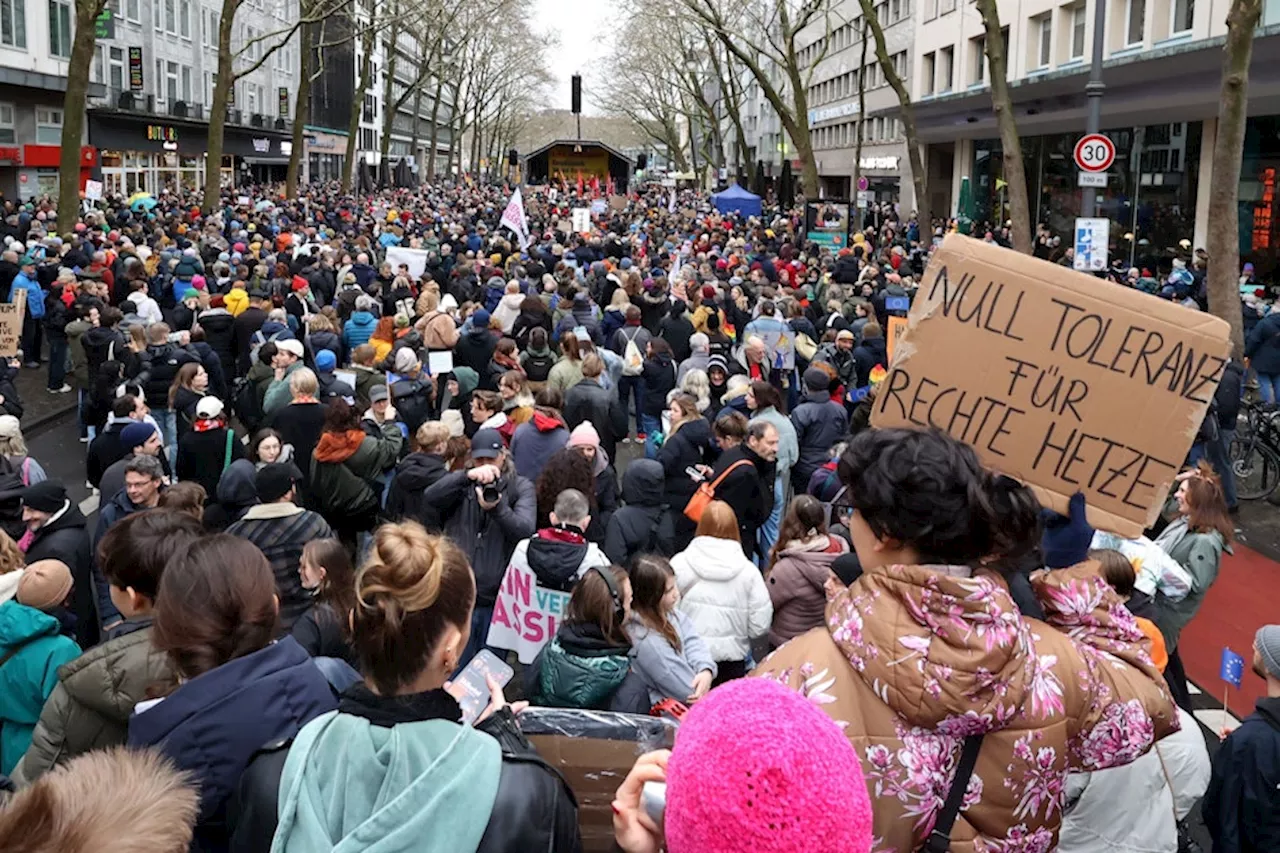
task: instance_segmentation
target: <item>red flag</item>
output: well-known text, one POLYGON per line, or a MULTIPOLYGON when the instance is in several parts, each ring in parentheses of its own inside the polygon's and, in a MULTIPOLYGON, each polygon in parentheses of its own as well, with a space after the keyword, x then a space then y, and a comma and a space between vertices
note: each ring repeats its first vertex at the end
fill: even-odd
POLYGON ((577 193, 581 196, 584 191, 584 187, 582 174, 580 169, 577 174, 577 193))
POLYGON ((598 197, 600 187, 598 175, 593 175, 590 184, 593 198, 598 197))

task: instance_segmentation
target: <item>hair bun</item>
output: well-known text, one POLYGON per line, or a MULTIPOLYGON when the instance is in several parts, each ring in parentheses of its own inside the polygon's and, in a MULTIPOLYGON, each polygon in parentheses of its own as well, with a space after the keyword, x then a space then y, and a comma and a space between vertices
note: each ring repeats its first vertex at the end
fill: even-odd
POLYGON ((439 595, 444 566, 444 550, 447 540, 429 536, 419 523, 410 521, 397 524, 385 524, 376 531, 371 556, 358 573, 356 581, 356 596, 365 606, 375 606, 377 597, 394 599, 401 611, 410 612, 425 610, 434 605, 439 595))

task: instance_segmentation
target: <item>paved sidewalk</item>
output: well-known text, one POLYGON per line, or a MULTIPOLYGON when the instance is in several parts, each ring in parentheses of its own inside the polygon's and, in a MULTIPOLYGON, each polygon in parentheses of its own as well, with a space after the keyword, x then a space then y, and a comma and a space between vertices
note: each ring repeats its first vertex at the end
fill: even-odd
POLYGON ((75 389, 66 393, 56 394, 47 391, 48 367, 47 362, 36 369, 21 368, 15 382, 24 407, 24 414, 21 420, 24 431, 36 428, 67 412, 76 409, 78 397, 75 389))

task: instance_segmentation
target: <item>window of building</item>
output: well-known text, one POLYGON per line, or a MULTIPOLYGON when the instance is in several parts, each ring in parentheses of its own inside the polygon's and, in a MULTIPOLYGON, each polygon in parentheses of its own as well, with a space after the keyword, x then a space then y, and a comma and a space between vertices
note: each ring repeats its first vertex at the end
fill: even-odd
POLYGON ((1048 13, 1035 20, 1036 31, 1038 35, 1037 52, 1037 68, 1048 68, 1052 63, 1052 13, 1048 13))
POLYGON ((1192 29, 1194 17, 1194 0, 1172 0, 1172 7, 1171 34, 1175 35, 1188 32, 1192 29))
POLYGON ((179 5, 179 33, 182 38, 187 39, 191 39, 191 5, 190 0, 180 0, 179 5))
POLYGON ((901 19, 902 15, 901 12, 902 4, 901 0, 890 0, 889 9, 890 23, 896 22, 901 19))
POLYGON ((1126 0, 1126 46, 1140 45, 1144 40, 1145 24, 1146 0, 1126 0))
POLYGON ((165 74, 165 92, 167 100, 172 103, 179 100, 179 76, 178 63, 170 61, 166 63, 165 74))
POLYGON ((36 143, 46 145, 60 145, 63 119, 63 111, 57 108, 37 107, 36 112, 36 143))
POLYGON ((936 18, 938 14, 938 10, 939 0, 925 0, 924 5, 924 11, 923 16, 926 21, 936 18))
POLYGON ((891 57, 893 69, 900 79, 905 81, 908 76, 908 55, 906 51, 902 51, 891 57))
POLYGON ((10 47, 26 49, 25 5, 26 0, 0 0, 0 43, 10 47))
POLYGON ((190 103, 192 100, 192 69, 188 66, 182 66, 180 70, 181 88, 181 93, 183 101, 190 103))
POLYGON ((1069 58, 1074 60, 1084 57, 1087 10, 1085 3, 1081 2, 1071 7, 1070 12, 1071 38, 1069 58))
POLYGON ((8 103, 0 102, 0 143, 6 143, 13 144, 16 140, 16 121, 15 108, 12 103, 8 103))
POLYGON ((251 114, 257 113, 258 107, 257 91, 255 87, 251 85, 249 85, 246 92, 247 102, 247 111, 251 114))
POLYGON ((939 90, 944 93, 951 91, 953 87, 954 57, 954 47, 944 47, 939 52, 939 58, 938 62, 940 75, 939 90))
POLYGON ((956 0, 940 0, 940 13, 945 14, 955 11, 956 7, 956 0))
POLYGON ((984 83, 986 79, 986 71, 987 63, 985 53, 985 36, 980 36, 969 40, 970 66, 969 85, 979 85, 984 83))
POLYGON ((161 0, 152 0, 152 10, 153 26, 157 32, 163 31, 163 18, 161 0))
POLYGON ((176 0, 164 0, 164 7, 165 29, 168 33, 176 35, 178 30, 178 24, 176 8, 176 0))
POLYGON ((140 23, 141 19, 140 8, 140 0, 124 0, 124 17, 128 20, 135 23, 140 23))
POLYGON ((108 77, 107 84, 114 90, 124 90, 124 48, 110 47, 108 55, 108 77))
POLYGON ((923 63, 922 68, 922 93, 925 95, 930 95, 934 93, 935 89, 936 65, 936 54, 932 52, 925 54, 922 58, 923 63))
POLYGON ((61 58, 69 58, 71 53, 72 39, 72 14, 70 4, 59 0, 48 0, 50 55, 61 58))
POLYGON ((100 44, 96 46, 94 56, 91 72, 91 81, 99 84, 104 83, 105 77, 105 64, 104 55, 105 47, 100 44))

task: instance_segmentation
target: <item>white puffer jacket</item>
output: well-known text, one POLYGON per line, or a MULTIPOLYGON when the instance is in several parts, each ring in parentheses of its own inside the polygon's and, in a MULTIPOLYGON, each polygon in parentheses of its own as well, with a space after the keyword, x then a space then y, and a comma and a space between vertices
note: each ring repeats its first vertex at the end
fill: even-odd
POLYGON ((693 539, 688 548, 671 559, 681 598, 679 608, 692 619, 699 635, 705 640, 714 661, 743 661, 750 650, 750 640, 765 635, 771 625, 773 609, 761 572, 744 554, 739 542, 700 535, 693 539))

